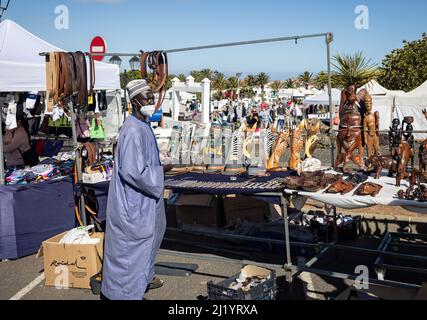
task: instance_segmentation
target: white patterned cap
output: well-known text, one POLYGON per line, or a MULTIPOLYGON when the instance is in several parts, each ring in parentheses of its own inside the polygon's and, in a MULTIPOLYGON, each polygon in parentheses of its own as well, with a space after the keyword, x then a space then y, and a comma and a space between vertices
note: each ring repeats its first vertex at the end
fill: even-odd
POLYGON ((132 99, 139 95, 142 95, 143 97, 147 97, 152 91, 151 87, 148 84, 146 80, 132 80, 127 86, 127 90, 129 98, 132 99))

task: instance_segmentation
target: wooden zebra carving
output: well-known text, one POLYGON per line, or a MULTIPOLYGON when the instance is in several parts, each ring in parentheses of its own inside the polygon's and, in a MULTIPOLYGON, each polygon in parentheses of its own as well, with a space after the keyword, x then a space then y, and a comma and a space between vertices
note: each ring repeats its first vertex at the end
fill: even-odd
POLYGON ((290 132, 289 127, 286 131, 279 133, 279 134, 272 148, 271 155, 268 161, 267 166, 267 170, 270 171, 286 171, 286 168, 284 168, 280 165, 280 161, 283 156, 286 152, 288 145, 288 139, 290 135, 290 132))

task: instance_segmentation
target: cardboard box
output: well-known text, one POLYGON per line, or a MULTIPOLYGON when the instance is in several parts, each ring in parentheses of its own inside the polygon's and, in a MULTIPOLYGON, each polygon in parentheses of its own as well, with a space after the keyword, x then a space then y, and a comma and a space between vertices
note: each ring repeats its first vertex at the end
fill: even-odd
POLYGON ((70 288, 91 289, 90 282, 91 277, 99 273, 102 268, 104 237, 104 233, 95 233, 90 237, 100 239, 100 242, 96 245, 83 245, 79 244, 65 245, 59 243, 66 233, 66 232, 50 239, 44 242, 37 256, 39 258, 44 256, 44 270, 46 279, 45 284, 47 286, 62 288, 70 288))
POLYGON ((248 197, 242 196, 236 196, 234 197, 228 197, 224 198, 224 203, 225 221, 226 225, 232 225, 236 224, 238 220, 243 221, 245 220, 254 223, 266 222, 266 217, 270 216, 270 208, 268 203, 262 201, 255 198, 248 197))
POLYGON ((176 209, 176 217, 179 225, 185 224, 190 225, 198 224, 197 225, 212 227, 221 227, 223 223, 220 212, 217 197, 210 195, 181 195, 175 203, 176 209))

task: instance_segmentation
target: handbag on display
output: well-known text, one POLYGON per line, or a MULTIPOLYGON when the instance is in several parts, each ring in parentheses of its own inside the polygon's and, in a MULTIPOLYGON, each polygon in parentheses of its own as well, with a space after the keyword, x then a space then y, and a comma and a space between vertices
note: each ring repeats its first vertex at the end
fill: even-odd
POLYGON ((46 140, 44 143, 44 148, 43 152, 45 157, 52 157, 58 155, 62 148, 63 148, 64 142, 65 141, 59 140, 46 140))
POLYGON ((95 139, 104 140, 106 136, 105 135, 104 125, 103 120, 99 118, 100 119, 92 119, 92 121, 90 129, 90 137, 91 139, 95 139))

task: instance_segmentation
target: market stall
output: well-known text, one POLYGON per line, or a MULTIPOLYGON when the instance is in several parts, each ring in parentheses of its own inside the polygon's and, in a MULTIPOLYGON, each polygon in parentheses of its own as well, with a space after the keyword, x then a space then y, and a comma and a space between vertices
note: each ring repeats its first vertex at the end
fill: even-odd
MULTIPOLYGON (((43 160, 38 166, 2 171, 2 176, 6 178, 7 185, 1 187, 0 234, 0 259, 16 259, 36 252, 40 246, 41 242, 59 233, 73 228, 76 224, 75 205, 75 193, 80 191, 73 181, 74 167, 74 160, 77 155, 86 166, 79 169, 81 180, 84 169, 89 179, 95 175, 99 181, 108 177, 108 171, 111 155, 105 163, 105 149, 111 149, 111 145, 103 146, 99 139, 116 137, 120 121, 121 103, 114 93, 111 99, 99 91, 111 90, 115 91, 120 88, 119 69, 116 65, 94 62, 93 74, 93 84, 89 89, 93 90, 93 99, 86 107, 93 106, 93 112, 103 103, 106 110, 111 113, 110 104, 115 104, 117 117, 107 113, 108 127, 96 113, 91 124, 86 120, 78 123, 78 129, 74 126, 73 115, 54 108, 53 112, 46 109, 46 72, 45 57, 40 56, 40 52, 51 51, 60 52, 64 51, 40 39, 10 20, 0 23, 0 67, 2 71, 0 77, 1 107, 5 103, 19 106, 31 116, 30 133, 34 144, 32 150, 43 160), (75 145, 78 139, 83 139, 85 144, 75 145), (117 128, 111 128, 114 122, 117 128), (45 133, 41 137, 39 131, 45 133), (38 208, 33 207, 37 202, 38 208)), ((91 78, 89 64, 90 57, 86 57, 83 61, 88 65, 86 77, 91 78)))

